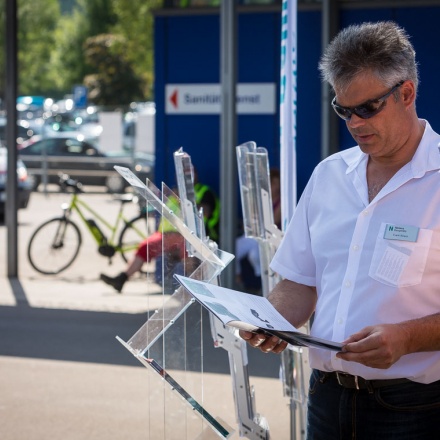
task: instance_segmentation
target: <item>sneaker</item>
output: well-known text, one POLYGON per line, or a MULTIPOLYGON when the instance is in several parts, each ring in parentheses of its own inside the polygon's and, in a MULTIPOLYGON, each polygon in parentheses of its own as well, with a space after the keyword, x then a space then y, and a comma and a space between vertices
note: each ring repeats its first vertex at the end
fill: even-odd
POLYGON ((100 279, 107 284, 111 286, 119 293, 121 293, 123 286, 127 280, 128 279, 127 275, 123 272, 120 273, 120 274, 114 277, 111 277, 104 274, 100 274, 100 279))

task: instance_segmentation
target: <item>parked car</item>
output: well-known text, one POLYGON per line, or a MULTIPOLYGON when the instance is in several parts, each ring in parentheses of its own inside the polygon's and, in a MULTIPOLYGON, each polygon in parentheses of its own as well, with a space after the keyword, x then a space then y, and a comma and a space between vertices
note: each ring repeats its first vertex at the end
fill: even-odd
POLYGON ((147 177, 152 179, 154 168, 154 156, 143 153, 132 156, 129 152, 103 152, 93 143, 75 138, 56 137, 39 140, 19 150, 19 155, 28 169, 29 174, 33 176, 36 189, 41 182, 45 173, 47 173, 48 183, 58 183, 60 172, 66 173, 86 185, 105 185, 109 192, 116 193, 123 192, 129 184, 113 169, 115 165, 123 166, 131 169, 143 182, 147 177))
MULTIPOLYGON (((36 131, 27 120, 17 120, 17 137, 16 141, 18 146, 19 146, 30 138, 36 134, 36 131)), ((0 142, 2 142, 3 146, 6 146, 6 117, 0 117, 0 142)))
MULTIPOLYGON (((18 208, 21 209, 26 208, 29 202, 31 191, 32 191, 33 183, 28 174, 26 167, 20 158, 17 162, 18 193, 18 208)), ((7 168, 7 149, 0 145, 0 214, 3 215, 5 210, 6 192, 7 168)))

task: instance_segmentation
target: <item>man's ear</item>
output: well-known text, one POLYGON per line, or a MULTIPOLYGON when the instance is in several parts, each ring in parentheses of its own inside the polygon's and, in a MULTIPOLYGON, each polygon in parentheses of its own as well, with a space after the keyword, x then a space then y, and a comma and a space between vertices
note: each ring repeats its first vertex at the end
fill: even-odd
POLYGON ((404 83, 401 87, 401 95, 403 102, 406 107, 408 107, 414 104, 416 97, 416 92, 414 83, 410 80, 408 80, 404 82, 404 83))

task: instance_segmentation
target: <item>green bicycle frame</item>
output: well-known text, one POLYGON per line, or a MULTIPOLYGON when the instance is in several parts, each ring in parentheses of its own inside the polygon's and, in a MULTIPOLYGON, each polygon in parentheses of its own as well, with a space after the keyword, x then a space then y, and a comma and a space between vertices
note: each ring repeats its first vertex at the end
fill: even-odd
MULTIPOLYGON (((64 205, 63 207, 66 217, 69 217, 71 212, 76 211, 79 216, 99 246, 101 243, 101 237, 95 233, 88 221, 84 212, 91 214, 92 218, 98 220, 100 226, 103 225, 110 233, 109 237, 106 237, 107 244, 113 247, 116 252, 128 251, 136 249, 136 244, 123 249, 116 242, 116 234, 121 223, 125 225, 132 222, 123 215, 123 203, 121 203, 118 212, 115 223, 114 225, 110 224, 106 219, 88 205, 87 203, 80 199, 75 192, 72 196, 69 206, 64 205)), ((142 231, 133 224, 131 225, 132 229, 138 234, 141 239, 145 238, 142 231)))

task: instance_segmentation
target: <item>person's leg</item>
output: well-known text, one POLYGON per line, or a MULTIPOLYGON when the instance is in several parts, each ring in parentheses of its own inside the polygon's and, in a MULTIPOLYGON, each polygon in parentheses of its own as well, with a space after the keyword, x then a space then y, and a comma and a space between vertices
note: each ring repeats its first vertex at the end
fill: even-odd
POLYGON ((125 272, 121 272, 121 273, 113 277, 107 275, 103 273, 100 274, 100 279, 105 283, 111 286, 119 293, 121 293, 123 287, 128 278, 127 274, 125 272))
POLYGON ((340 402, 344 388, 332 386, 325 382, 320 372, 313 369, 310 379, 307 416, 307 440, 340 440, 345 438, 341 436, 340 423, 340 402))
POLYGON ((158 245, 156 244, 162 240, 162 234, 156 232, 148 238, 140 243, 138 247, 136 252, 127 264, 125 270, 116 276, 112 277, 105 274, 100 274, 100 279, 107 284, 112 286, 120 294, 125 283, 130 277, 141 269, 145 261, 147 261, 147 250, 149 246, 149 242, 153 243, 153 247, 158 245))
POLYGON ((128 263, 126 269, 115 277, 111 277, 104 274, 100 274, 100 279, 106 283, 106 284, 110 285, 116 289, 120 294, 125 283, 130 277, 141 269, 145 261, 145 260, 136 254, 132 258, 128 263))
POLYGON ((136 254, 133 257, 128 263, 124 272, 127 276, 127 278, 129 278, 136 273, 141 270, 142 267, 145 262, 143 258, 136 254))
POLYGON ((126 281, 134 274, 140 270, 145 262, 149 262, 153 259, 162 254, 172 254, 173 256, 177 255, 181 260, 185 254, 184 238, 178 232, 168 232, 164 234, 157 231, 151 235, 140 244, 134 256, 127 264, 126 269, 115 277, 111 277, 105 274, 100 275, 101 280, 115 288, 120 293, 126 281))
POLYGON ((342 440, 346 439, 365 440, 412 440, 416 439, 427 440, 440 437, 440 381, 427 385, 411 382, 374 389, 370 392, 366 389, 359 390, 343 388, 334 377, 326 378, 314 371, 310 380, 307 435, 308 440, 342 440))
POLYGON ((160 255, 169 255, 173 258, 179 260, 183 259, 185 256, 185 241, 183 237, 180 233, 176 232, 166 232, 156 237, 150 236, 147 243, 146 250, 146 261, 150 261, 160 255))
POLYGON ((356 401, 355 428, 356 439, 363 440, 373 439, 378 440, 423 440, 440 439, 440 381, 430 384, 423 384, 412 382, 379 388, 370 393, 364 390, 358 394, 356 401))
POLYGON ((156 262, 155 281, 163 287, 164 292, 171 293, 179 286, 178 282, 174 277, 175 274, 183 274, 183 268, 185 267, 184 258, 186 254, 185 249, 185 241, 181 234, 173 231, 170 231, 163 233, 163 238, 159 248, 150 248, 148 254, 149 258, 155 258, 156 262))

